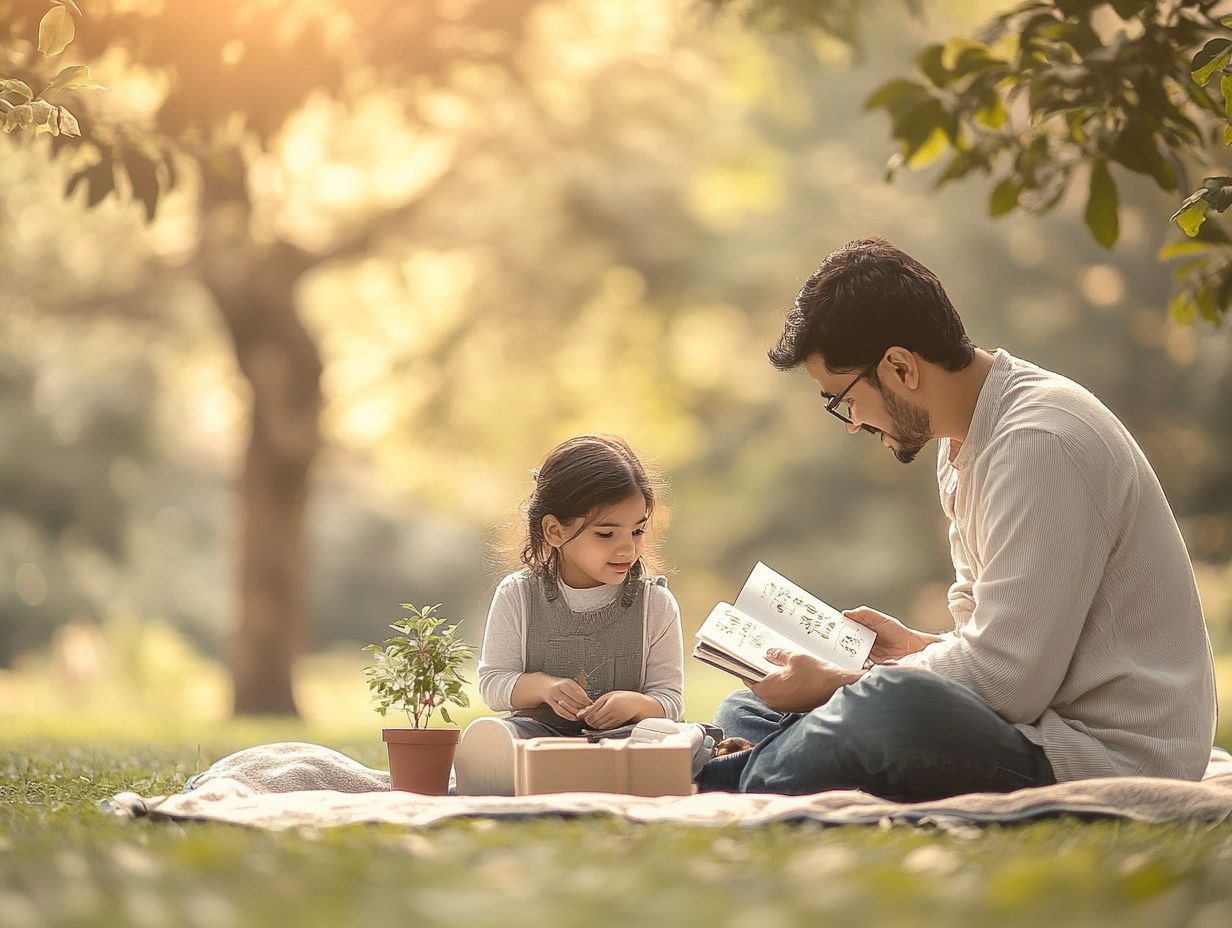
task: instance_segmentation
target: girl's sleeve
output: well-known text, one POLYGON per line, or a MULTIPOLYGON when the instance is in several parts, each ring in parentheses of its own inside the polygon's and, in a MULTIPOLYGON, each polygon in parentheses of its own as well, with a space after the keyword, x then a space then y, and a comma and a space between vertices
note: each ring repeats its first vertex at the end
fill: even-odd
POLYGON ((678 604, 672 593, 664 586, 653 584, 648 586, 645 613, 646 645, 646 659, 643 692, 659 701, 663 708, 665 718, 679 721, 683 713, 683 649, 681 624, 678 604))
POLYGON ((488 707, 495 711, 512 711, 511 696, 518 677, 524 672, 523 643, 525 619, 521 586, 511 575, 501 582, 494 594, 485 628, 478 666, 480 696, 488 707))

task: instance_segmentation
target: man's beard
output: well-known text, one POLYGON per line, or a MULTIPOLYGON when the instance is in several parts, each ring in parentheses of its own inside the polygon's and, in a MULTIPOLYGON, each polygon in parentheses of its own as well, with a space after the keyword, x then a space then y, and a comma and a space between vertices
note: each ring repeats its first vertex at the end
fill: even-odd
POLYGON ((891 422, 891 430, 885 433, 899 444, 899 448, 891 449, 894 456, 901 463, 910 464, 927 443, 932 439, 930 417, 926 409, 899 398, 889 390, 882 390, 882 395, 887 413, 891 422))

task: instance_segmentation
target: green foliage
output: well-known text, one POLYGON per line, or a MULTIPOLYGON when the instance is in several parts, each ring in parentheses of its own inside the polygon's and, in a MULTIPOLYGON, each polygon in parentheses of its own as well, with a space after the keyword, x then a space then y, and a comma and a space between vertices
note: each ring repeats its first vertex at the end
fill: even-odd
MULTIPOLYGON (((870 3, 866 0, 705 0, 716 11, 735 12, 755 27, 787 32, 804 28, 817 29, 845 43, 855 46, 861 42, 861 19, 868 14, 870 3)), ((918 14, 922 6, 922 0, 901 0, 913 13, 918 14)))
POLYGON ((375 655, 373 663, 363 671, 378 711, 383 717, 391 709, 404 711, 415 729, 426 728, 434 710, 438 709, 446 722, 453 724, 445 705, 469 706, 469 699, 463 688, 467 682, 462 674, 462 665, 474 657, 474 649, 461 640, 457 632, 460 622, 438 630, 447 620, 434 616, 440 604, 420 608, 404 602, 401 607, 410 611, 411 616, 389 626, 401 634, 387 639, 383 645, 367 645, 364 650, 375 655))
MULTIPOLYGON (((1208 156, 1232 141, 1232 19, 1214 19, 1212 0, 1181 4, 1141 0, 1121 0, 1110 5, 1123 22, 1111 27, 1104 3, 1089 0, 1029 0, 994 18, 977 38, 959 37, 928 46, 917 56, 915 79, 898 77, 884 83, 867 99, 866 109, 886 111, 900 152, 891 160, 891 177, 900 165, 920 167, 919 152, 941 139, 949 156, 936 181, 939 186, 976 172, 999 177, 988 206, 994 218, 1018 208, 1038 217, 1059 205, 1081 169, 1090 168, 1085 221, 1092 238, 1109 249, 1117 242, 1119 198, 1112 168, 1148 176, 1165 193, 1185 188, 1186 161, 1208 156)), ((1232 284, 1226 262, 1198 259, 1174 299, 1174 318, 1221 320, 1227 312, 1232 284), (1195 271, 1202 283, 1189 281, 1195 271)), ((1207 178, 1171 217, 1192 238, 1213 213, 1222 213, 1232 201, 1232 178, 1207 178)))
MULTIPOLYGON (((36 97, 26 81, 12 78, 0 78, 0 124, 6 133, 33 129, 35 135, 47 133, 53 136, 79 137, 81 133, 78 119, 64 106, 51 103, 45 98, 50 94, 66 90, 107 90, 92 80, 88 66, 76 65, 64 68, 36 97)), ((61 53, 75 38, 74 13, 79 17, 83 15, 79 7, 71 0, 52 0, 52 8, 43 16, 38 28, 38 50, 44 57, 53 57, 61 53)))

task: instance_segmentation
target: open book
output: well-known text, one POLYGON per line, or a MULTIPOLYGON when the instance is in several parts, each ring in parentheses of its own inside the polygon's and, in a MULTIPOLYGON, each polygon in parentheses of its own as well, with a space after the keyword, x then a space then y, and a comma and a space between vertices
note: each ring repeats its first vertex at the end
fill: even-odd
POLYGON ((841 613, 777 573, 763 563, 758 562, 733 605, 726 603, 717 604, 697 633, 693 657, 749 681, 757 682, 779 667, 765 657, 769 648, 808 652, 843 669, 854 670, 864 667, 876 634, 864 626, 843 617, 841 613))

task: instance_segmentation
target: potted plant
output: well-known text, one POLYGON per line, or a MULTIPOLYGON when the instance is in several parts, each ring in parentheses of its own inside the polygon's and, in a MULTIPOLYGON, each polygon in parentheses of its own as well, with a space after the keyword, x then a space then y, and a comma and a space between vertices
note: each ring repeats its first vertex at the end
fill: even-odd
POLYGON ((449 703, 465 708, 471 703, 463 689, 462 665, 474 656, 474 649, 458 637, 458 622, 438 631, 446 620, 435 615, 441 604, 420 608, 403 603, 411 615, 388 626, 399 634, 380 644, 370 644, 363 649, 374 655, 373 663, 363 670, 376 708, 383 717, 392 709, 405 712, 412 728, 383 728, 382 735, 388 751, 391 776, 391 788, 441 796, 447 792, 449 775, 460 732, 455 728, 428 728, 432 715, 437 709, 446 723, 453 724, 445 705, 449 703))

